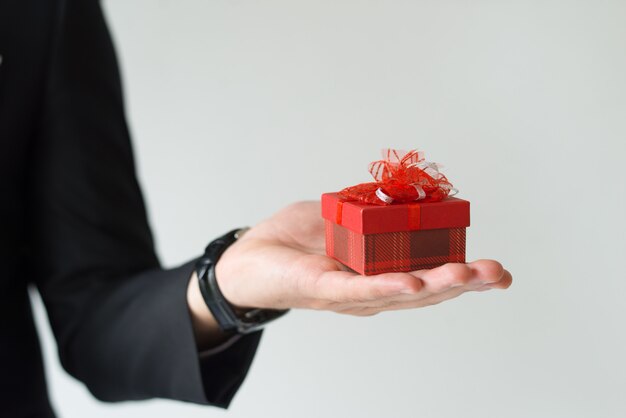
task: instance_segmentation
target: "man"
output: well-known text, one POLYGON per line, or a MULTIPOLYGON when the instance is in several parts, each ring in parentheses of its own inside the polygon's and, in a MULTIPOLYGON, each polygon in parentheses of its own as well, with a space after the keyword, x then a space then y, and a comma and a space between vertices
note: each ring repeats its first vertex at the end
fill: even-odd
POLYGON ((0 281, 0 414, 4 417, 52 417, 27 288, 32 282, 41 294, 49 316, 63 367, 103 401, 137 400, 159 397, 227 407, 244 378, 255 353, 264 321, 290 308, 321 309, 356 315, 371 315, 385 310, 421 307, 453 298, 467 291, 509 287, 512 276, 496 262, 484 260, 465 265, 451 264, 433 270, 358 278, 324 255, 319 202, 295 203, 247 232, 232 233, 210 247, 205 257, 169 271, 159 268, 135 172, 114 50, 97 0, 0 0, 0 238, 0 261, 3 271, 0 281))

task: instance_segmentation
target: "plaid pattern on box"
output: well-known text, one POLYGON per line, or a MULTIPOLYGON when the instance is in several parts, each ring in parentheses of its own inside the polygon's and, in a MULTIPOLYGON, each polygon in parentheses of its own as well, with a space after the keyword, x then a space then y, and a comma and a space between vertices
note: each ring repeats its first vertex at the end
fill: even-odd
POLYGON ((357 233, 326 219, 326 244, 327 254, 361 274, 370 275, 386 272, 400 272, 434 268, 450 262, 465 262, 466 228, 435 229, 379 233, 375 234, 363 234, 357 233))

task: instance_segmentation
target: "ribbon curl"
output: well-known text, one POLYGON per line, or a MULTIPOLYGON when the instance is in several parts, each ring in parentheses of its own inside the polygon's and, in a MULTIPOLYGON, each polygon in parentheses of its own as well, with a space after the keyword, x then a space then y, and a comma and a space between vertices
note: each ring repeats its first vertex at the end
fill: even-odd
POLYGON ((412 150, 408 152, 392 149, 382 149, 383 159, 370 163, 369 170, 376 182, 364 183, 345 188, 339 192, 339 197, 346 201, 359 201, 365 203, 380 205, 388 205, 394 203, 407 203, 416 201, 425 202, 439 202, 448 196, 452 196, 458 192, 440 171, 441 166, 436 163, 426 161, 423 152, 412 150))

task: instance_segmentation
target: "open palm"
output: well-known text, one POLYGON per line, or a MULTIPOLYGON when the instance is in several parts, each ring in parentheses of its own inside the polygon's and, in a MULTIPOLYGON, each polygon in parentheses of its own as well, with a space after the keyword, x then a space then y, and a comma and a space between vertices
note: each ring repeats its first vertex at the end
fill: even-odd
POLYGON ((220 288, 230 302, 237 306, 280 309, 293 308, 304 308, 326 310, 355 315, 371 315, 387 310, 416 308, 436 304, 458 296, 468 291, 508 288, 512 281, 511 274, 495 260, 481 260, 466 264, 452 263, 433 269, 402 273, 388 273, 372 276, 363 276, 348 270, 339 263, 325 255, 324 223, 320 217, 320 202, 300 202, 289 206, 250 230, 224 253, 217 265, 216 272, 220 288))

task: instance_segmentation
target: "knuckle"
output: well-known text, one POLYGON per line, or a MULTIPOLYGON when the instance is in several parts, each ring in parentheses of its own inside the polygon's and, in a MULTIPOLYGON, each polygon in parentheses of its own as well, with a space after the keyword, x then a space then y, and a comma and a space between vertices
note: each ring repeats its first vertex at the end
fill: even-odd
POLYGON ((424 285, 423 281, 419 278, 417 277, 413 277, 405 283, 406 287, 406 291, 410 292, 410 293, 414 294, 418 293, 423 289, 424 285))
POLYGON ((512 284, 512 280, 511 278, 508 278, 501 280, 500 285, 502 289, 508 289, 512 284))
POLYGON ((487 277, 499 279, 503 277, 504 273, 504 268, 499 262, 495 261, 491 261, 487 263, 482 267, 483 272, 487 277))
POLYGON ((470 268, 465 264, 451 263, 444 266, 444 271, 445 275, 449 282, 454 283, 467 284, 472 277, 472 272, 470 268))

